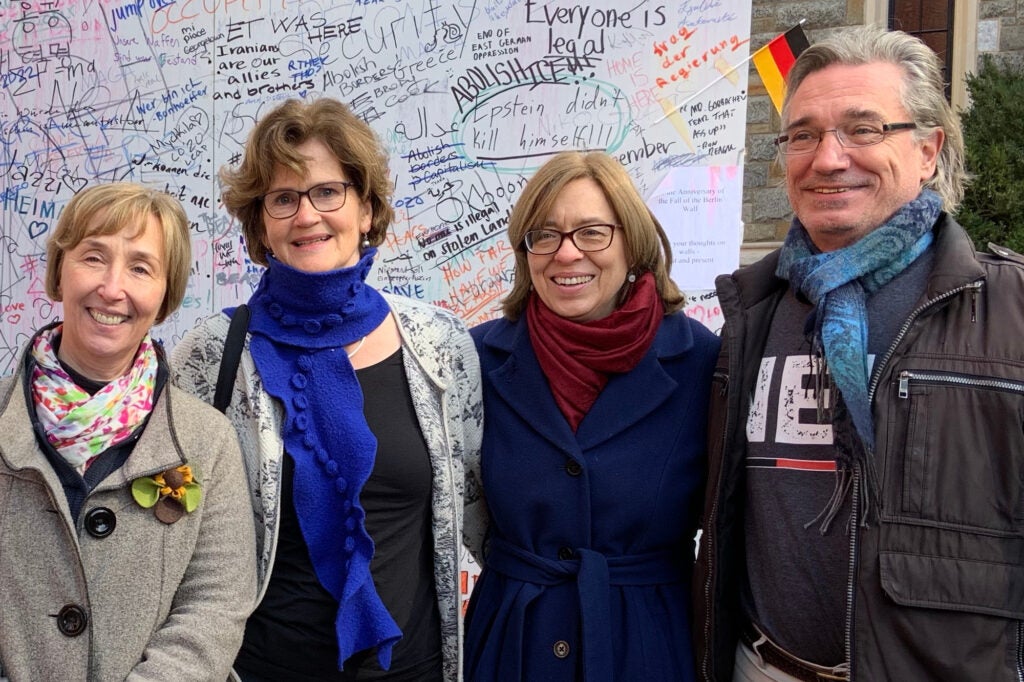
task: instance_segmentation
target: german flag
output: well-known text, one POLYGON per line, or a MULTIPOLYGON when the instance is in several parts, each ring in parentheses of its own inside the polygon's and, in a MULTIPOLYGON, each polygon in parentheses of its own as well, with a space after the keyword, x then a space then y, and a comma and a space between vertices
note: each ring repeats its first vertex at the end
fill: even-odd
POLYGON ((800 23, 772 40, 754 53, 752 60, 777 111, 781 113, 782 104, 785 92, 785 79, 796 58, 810 45, 800 23))

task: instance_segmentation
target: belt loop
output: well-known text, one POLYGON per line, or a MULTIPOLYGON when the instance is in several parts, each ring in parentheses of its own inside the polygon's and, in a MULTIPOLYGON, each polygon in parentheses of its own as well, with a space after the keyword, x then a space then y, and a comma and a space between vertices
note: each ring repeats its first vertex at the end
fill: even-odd
POLYGON ((760 646, 768 640, 767 636, 761 633, 759 629, 753 626, 760 636, 757 640, 751 643, 751 649, 757 656, 759 663, 759 667, 763 669, 767 668, 767 664, 764 659, 764 658, 759 649, 760 646))

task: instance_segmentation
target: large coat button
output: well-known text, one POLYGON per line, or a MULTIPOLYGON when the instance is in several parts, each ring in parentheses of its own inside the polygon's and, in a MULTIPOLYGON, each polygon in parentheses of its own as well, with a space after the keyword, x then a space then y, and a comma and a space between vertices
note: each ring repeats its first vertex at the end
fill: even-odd
POLYGON ((556 657, 560 659, 563 659, 569 656, 570 652, 570 647, 567 641, 559 640, 553 644, 553 652, 556 657))
POLYGON ((86 613, 83 608, 75 604, 68 604, 63 607, 57 615, 57 625, 60 632, 66 636, 70 637, 74 637, 78 636, 84 632, 86 628, 88 619, 86 613))
POLYGON ((573 559, 574 555, 574 552, 572 548, 565 546, 567 547, 561 547, 558 551, 558 557, 560 560, 567 561, 573 559))
POLYGON ((566 471, 569 475, 574 477, 579 476, 582 472, 582 466, 578 462, 574 460, 570 460, 566 466, 566 471))
POLYGON ((97 538, 104 538, 110 535, 114 530, 116 526, 116 516, 112 510, 104 507, 97 507, 86 513, 84 523, 86 529, 89 534, 97 538))

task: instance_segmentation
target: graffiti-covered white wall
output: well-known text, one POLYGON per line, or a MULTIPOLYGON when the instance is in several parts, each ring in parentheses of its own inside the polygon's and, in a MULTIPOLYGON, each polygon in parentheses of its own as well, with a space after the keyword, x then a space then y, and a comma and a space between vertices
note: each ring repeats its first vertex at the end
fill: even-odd
MULTIPOLYGON (((32 331, 61 313, 44 295, 45 242, 68 198, 88 184, 125 179, 156 185, 179 197, 188 210, 193 230, 194 260, 190 289, 182 307, 156 333, 170 346, 201 317, 247 298, 261 273, 247 258, 239 231, 218 202, 217 168, 236 162, 253 122, 283 98, 331 96, 342 100, 373 126, 390 152, 397 220, 372 274, 379 287, 446 306, 473 323, 492 317, 511 277, 512 249, 503 231, 516 195, 536 167, 562 149, 604 149, 620 159, 647 197, 676 169, 740 167, 744 126, 746 67, 731 71, 748 57, 750 3, 716 0, 574 2, 566 0, 353 0, 62 0, 18 2, 0 0, 0 374, 9 373, 16 351, 32 331)), ((716 229, 739 230, 738 196, 735 209, 715 213, 716 229)), ((698 214, 669 208, 669 228, 685 231, 698 214)))

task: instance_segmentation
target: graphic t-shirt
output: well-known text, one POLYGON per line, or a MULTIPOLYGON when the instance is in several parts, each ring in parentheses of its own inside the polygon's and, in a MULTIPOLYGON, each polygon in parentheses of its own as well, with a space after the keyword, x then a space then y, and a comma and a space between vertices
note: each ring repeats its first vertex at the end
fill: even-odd
MULTIPOLYGON (((811 357, 811 344, 804 327, 813 307, 787 291, 774 316, 751 401, 747 422, 747 501, 745 528, 749 590, 746 601, 749 616, 777 644, 798 657, 828 667, 845 661, 847 594, 850 588, 851 496, 847 495, 836 518, 823 529, 824 514, 837 485, 832 408, 834 400, 830 378, 821 376, 820 359, 811 357)), ((930 249, 906 270, 868 299, 868 368, 883 357, 921 295, 933 260, 930 249)))

